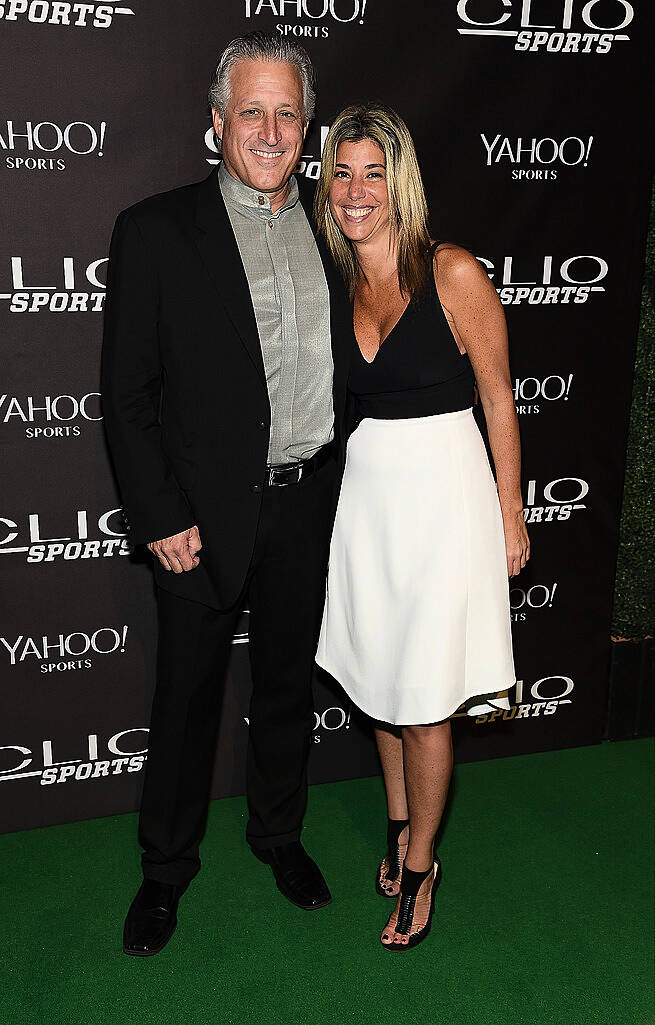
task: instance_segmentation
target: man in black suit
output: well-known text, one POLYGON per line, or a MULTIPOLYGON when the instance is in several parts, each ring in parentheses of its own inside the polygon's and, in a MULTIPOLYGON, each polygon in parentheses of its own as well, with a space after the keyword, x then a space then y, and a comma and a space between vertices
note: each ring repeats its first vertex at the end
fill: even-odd
POLYGON ((144 880, 126 918, 123 947, 127 954, 154 955, 167 943, 176 925, 178 899, 200 868, 199 849, 207 814, 223 678, 240 609, 249 602, 252 678, 247 776, 248 813, 247 839, 256 855, 271 866, 279 889, 295 904, 306 909, 322 907, 332 899, 324 878, 299 841, 307 793, 306 770, 313 720, 311 677, 322 608, 341 442, 339 428, 345 403, 347 304, 327 257, 322 259, 293 174, 313 110, 312 68, 306 52, 294 42, 253 32, 230 43, 218 63, 210 92, 216 134, 222 141, 222 164, 204 181, 141 201, 118 216, 111 244, 102 377, 105 422, 132 542, 147 544, 155 558, 159 621, 158 667, 140 823, 144 880))

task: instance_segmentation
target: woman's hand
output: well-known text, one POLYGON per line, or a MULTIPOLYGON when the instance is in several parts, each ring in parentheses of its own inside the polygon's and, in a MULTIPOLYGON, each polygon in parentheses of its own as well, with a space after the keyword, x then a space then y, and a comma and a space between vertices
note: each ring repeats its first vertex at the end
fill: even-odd
POLYGON ((508 574, 510 578, 517 575, 525 566, 530 556, 530 544, 522 509, 507 514, 503 513, 503 519, 506 553, 508 574))

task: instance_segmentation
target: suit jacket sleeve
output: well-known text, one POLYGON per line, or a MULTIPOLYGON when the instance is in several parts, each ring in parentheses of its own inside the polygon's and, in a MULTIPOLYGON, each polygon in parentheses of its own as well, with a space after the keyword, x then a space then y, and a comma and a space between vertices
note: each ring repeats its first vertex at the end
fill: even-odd
POLYGON ((158 289, 156 272, 140 231, 131 214, 124 211, 117 219, 110 245, 101 376, 101 388, 105 426, 121 492, 129 538, 134 543, 145 543, 171 536, 193 526, 195 520, 185 496, 176 481, 162 445, 160 414, 162 374, 158 341, 158 289))

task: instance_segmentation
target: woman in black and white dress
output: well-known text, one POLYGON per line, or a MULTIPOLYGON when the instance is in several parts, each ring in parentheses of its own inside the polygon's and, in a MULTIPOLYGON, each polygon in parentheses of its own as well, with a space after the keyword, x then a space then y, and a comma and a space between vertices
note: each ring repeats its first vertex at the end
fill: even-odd
POLYGON ((339 681, 353 701, 376 721, 376 738, 384 775, 388 807, 387 852, 376 877, 376 890, 397 902, 380 939, 387 949, 402 950, 417 945, 428 933, 442 866, 433 849, 453 767, 449 717, 461 706, 471 715, 509 706, 507 691, 515 682, 510 627, 508 577, 520 572, 530 554, 520 491, 519 433, 509 373, 505 319, 496 291, 478 260, 460 246, 430 242, 423 186, 411 137, 403 121, 388 107, 370 105, 347 108, 336 118, 327 137, 316 201, 317 220, 353 298, 353 350, 349 387, 355 401, 357 426, 350 437, 331 546, 327 596, 316 662, 339 681), (472 411, 476 381, 486 420, 497 477, 496 486, 472 411))

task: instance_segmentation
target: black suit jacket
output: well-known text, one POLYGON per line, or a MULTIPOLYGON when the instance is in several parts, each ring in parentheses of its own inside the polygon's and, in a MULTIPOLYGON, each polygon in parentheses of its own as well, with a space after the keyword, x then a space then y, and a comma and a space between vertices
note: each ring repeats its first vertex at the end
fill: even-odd
MULTIPOLYGON (((214 170, 206 180, 143 200, 119 215, 113 232, 109 262, 101 386, 106 430, 123 501, 128 534, 133 543, 148 543, 198 525, 203 546, 198 569, 177 575, 155 566, 158 583, 177 594, 221 608, 232 606, 242 589, 253 549, 263 492, 269 439, 270 408, 259 337, 247 279, 214 170)), ((333 395, 338 452, 344 453, 343 429, 351 312, 341 281, 326 250, 319 244, 330 292, 332 350, 334 363, 333 395)), ((301 193, 301 201, 312 224, 309 198, 301 193)))

